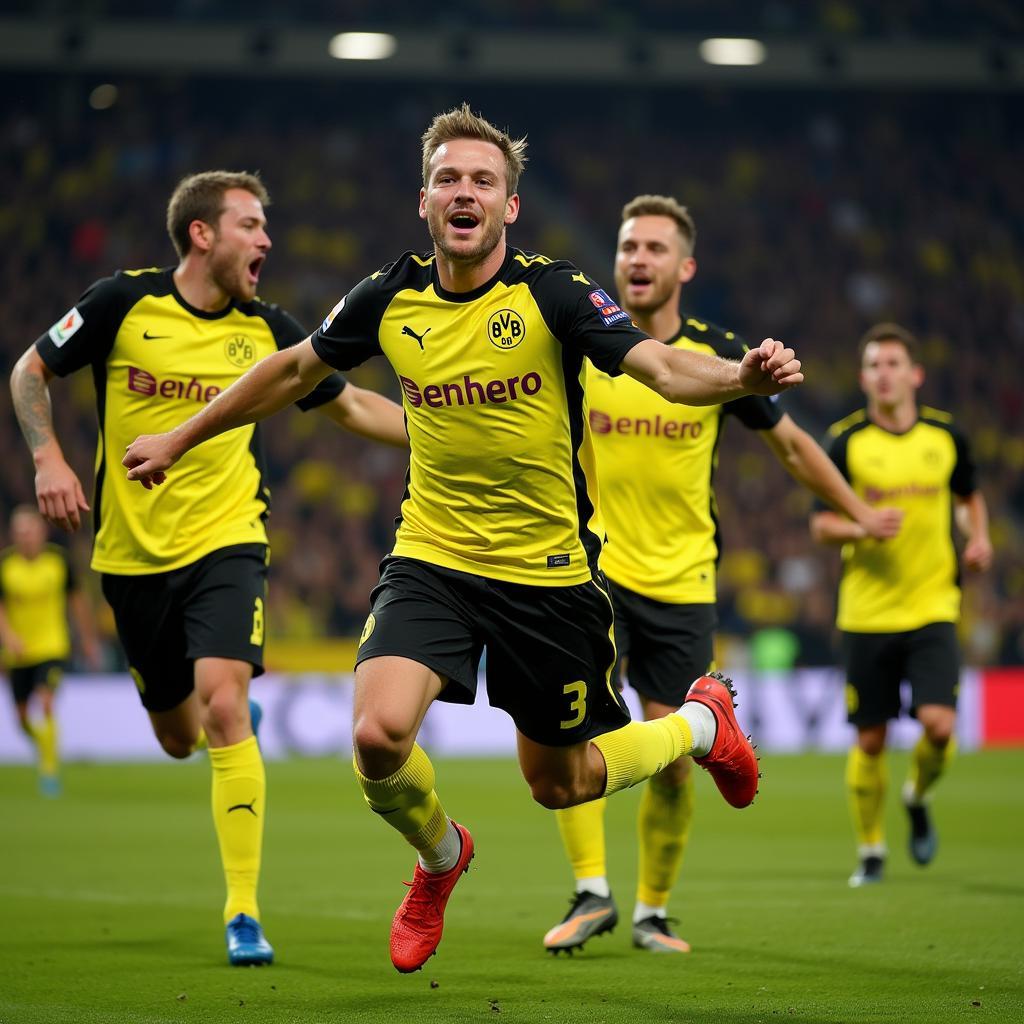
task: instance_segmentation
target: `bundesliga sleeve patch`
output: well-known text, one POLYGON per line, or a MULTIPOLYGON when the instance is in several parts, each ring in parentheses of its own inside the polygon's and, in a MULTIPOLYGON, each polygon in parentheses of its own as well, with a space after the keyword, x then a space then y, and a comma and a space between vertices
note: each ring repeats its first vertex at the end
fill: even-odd
POLYGON ((84 321, 78 309, 74 307, 49 329, 48 335, 56 347, 60 348, 80 329, 84 321))
POLYGON ((326 331, 336 316, 340 313, 344 306, 347 296, 341 299, 331 311, 324 320, 321 326, 321 331, 326 331))
POLYGON ((630 319, 630 315, 614 302, 602 288, 589 293, 588 298, 600 316, 605 326, 611 326, 624 320, 630 319))

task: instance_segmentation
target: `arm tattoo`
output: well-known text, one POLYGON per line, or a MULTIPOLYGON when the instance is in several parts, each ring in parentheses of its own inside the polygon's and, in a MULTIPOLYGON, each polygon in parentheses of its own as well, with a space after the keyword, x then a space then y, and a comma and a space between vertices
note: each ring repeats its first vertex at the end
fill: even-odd
POLYGON ((55 440, 49 391, 46 381, 38 374, 20 367, 11 377, 11 388, 15 412, 29 449, 33 452, 55 440))

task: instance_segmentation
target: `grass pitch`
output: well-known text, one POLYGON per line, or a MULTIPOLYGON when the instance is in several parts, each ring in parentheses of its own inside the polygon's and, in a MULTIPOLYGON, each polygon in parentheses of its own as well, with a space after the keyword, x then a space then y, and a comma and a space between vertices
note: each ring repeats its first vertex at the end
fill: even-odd
MULTIPOLYGON (((262 918, 279 960, 271 969, 227 967, 219 914, 223 893, 208 805, 208 767, 201 756, 186 764, 67 767, 61 799, 42 800, 29 768, 0 768, 0 1020, 1 1024, 247 1022, 530 1022, 641 1022, 911 1024, 957 1021, 1020 1022, 1024 1014, 1024 750, 963 755, 941 785, 934 808, 942 842, 936 863, 923 870, 908 861, 901 808, 889 799, 890 859, 884 885, 851 891, 845 883, 855 862, 844 802, 841 756, 768 757, 762 794, 752 809, 736 812, 724 804, 703 772, 698 779, 698 813, 680 885, 670 908, 695 951, 689 956, 659 956, 631 949, 629 927, 636 868, 634 825, 637 792, 621 794, 608 803, 609 874, 623 919, 614 934, 590 941, 584 953, 556 959, 542 952, 541 936, 565 911, 572 886, 551 815, 533 804, 513 762, 438 761, 438 789, 448 811, 474 831, 478 855, 453 896, 440 952, 421 973, 400 977, 387 959, 388 924, 412 869, 412 851, 363 805, 347 765, 339 761, 295 761, 268 765, 269 807, 261 898, 262 918)), ((907 762, 896 754, 891 757, 892 797, 907 762)))

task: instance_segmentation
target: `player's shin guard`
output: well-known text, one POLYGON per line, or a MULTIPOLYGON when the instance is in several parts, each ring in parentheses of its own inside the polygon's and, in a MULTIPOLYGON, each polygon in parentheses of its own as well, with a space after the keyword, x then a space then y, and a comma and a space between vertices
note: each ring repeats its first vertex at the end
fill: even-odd
POLYGON ((944 772, 955 753, 956 745, 955 738, 951 738, 944 747, 935 746, 923 732, 913 749, 910 766, 908 790, 914 802, 920 803, 926 794, 944 772))
POLYGON ((622 728, 598 737, 592 741, 602 754, 606 763, 607 780, 604 795, 609 795, 648 779, 680 756, 689 753, 693 746, 693 736, 689 725, 681 715, 669 715, 665 717, 644 722, 631 722, 622 728))
POLYGON ((251 736, 242 742, 224 747, 210 747, 209 752, 212 775, 212 810, 227 887, 227 897, 224 913, 225 925, 240 913, 258 920, 257 889, 261 858, 265 811, 266 784, 263 760, 255 737, 251 736))
POLYGON ((689 834, 694 808, 694 781, 692 771, 680 786, 665 785, 658 777, 650 779, 644 789, 638 813, 639 862, 638 871, 637 901, 652 907, 663 907, 667 905, 671 890, 679 874, 689 834))
POLYGON ((858 746, 853 746, 849 752, 846 769, 846 783, 852 820, 859 847, 864 848, 879 848, 884 844, 883 816, 884 795, 888 780, 885 754, 869 755, 858 746))
POLYGON ((415 744, 410 756, 397 772, 381 780, 371 780, 361 773, 354 763, 354 770, 365 799, 370 808, 395 829, 423 856, 428 857, 441 843, 449 829, 449 820, 434 790, 435 774, 431 763, 424 750, 415 744))
POLYGON ((606 799, 599 799, 555 812, 556 818, 563 843, 571 865, 575 879, 592 878, 603 878, 606 874, 606 859, 604 821, 606 799))

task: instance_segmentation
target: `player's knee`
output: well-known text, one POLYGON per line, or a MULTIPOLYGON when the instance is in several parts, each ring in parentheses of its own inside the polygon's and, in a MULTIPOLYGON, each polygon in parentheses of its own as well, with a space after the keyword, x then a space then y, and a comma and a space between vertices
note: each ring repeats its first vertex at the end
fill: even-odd
POLYGON ((954 720, 948 720, 944 719, 929 724, 925 729, 926 736, 931 744, 936 748, 943 749, 947 746, 953 737, 954 727, 954 720))
POLYGON ((166 754, 175 759, 184 759, 190 756, 195 748, 196 738, 183 737, 179 734, 167 731, 160 731, 155 734, 159 744, 166 754))
POLYGON ((536 779, 529 782, 532 797, 539 804, 549 810, 558 810, 565 809, 586 801, 585 797, 575 787, 556 780, 546 779, 536 779))
POLYGON ((414 739, 405 728, 377 717, 362 715, 355 720, 353 727, 353 742, 357 757, 365 772, 372 777, 383 777, 398 770, 411 752, 414 739))
POLYGON ((202 705, 202 720, 207 733, 218 735, 224 734, 248 720, 249 715, 247 694, 244 687, 227 685, 218 687, 208 694, 202 705))

